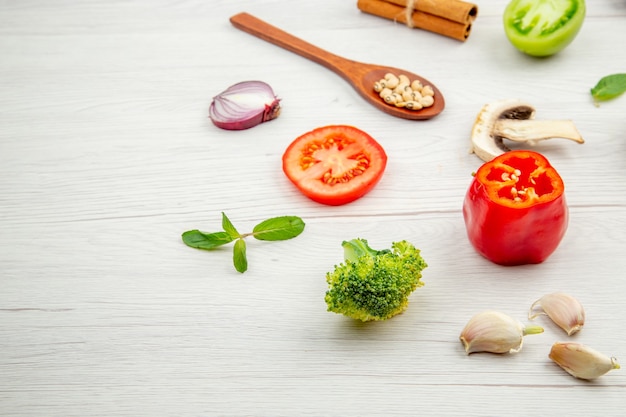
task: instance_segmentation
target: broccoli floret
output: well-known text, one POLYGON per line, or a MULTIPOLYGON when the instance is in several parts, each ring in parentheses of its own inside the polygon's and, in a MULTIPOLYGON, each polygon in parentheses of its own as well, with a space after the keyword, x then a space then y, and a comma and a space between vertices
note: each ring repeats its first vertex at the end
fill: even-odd
POLYGON ((404 311, 408 306, 408 297, 417 288, 423 285, 421 281, 421 271, 428 266, 421 256, 420 251, 407 241, 394 242, 390 250, 375 250, 369 247, 367 240, 358 238, 342 242, 345 262, 335 266, 334 271, 327 273, 326 278, 329 288, 326 293, 325 298, 329 311, 342 314, 352 318, 364 321, 379 320, 386 320, 404 311))

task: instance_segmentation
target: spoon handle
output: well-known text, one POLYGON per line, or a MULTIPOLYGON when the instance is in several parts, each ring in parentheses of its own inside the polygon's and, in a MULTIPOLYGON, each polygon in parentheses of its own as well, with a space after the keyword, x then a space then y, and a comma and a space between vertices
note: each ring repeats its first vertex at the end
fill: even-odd
POLYGON ((231 17, 230 22, 237 28, 254 36, 304 57, 321 65, 341 75, 350 81, 356 80, 362 71, 358 63, 336 55, 322 49, 292 35, 253 16, 244 12, 231 17))

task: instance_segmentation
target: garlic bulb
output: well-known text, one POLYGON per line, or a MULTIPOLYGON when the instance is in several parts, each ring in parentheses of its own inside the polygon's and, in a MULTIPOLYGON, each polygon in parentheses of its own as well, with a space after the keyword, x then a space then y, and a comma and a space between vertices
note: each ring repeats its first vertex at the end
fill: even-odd
POLYGON ((619 369, 620 365, 617 362, 616 358, 608 357, 601 353, 580 343, 568 342, 558 342, 553 345, 549 354, 549 358, 574 377, 589 380, 597 378, 605 374, 613 369, 619 369))
POLYGON ((565 331, 568 335, 572 335, 582 329, 585 321, 585 312, 580 302, 575 298, 570 295, 563 293, 553 293, 545 295, 533 303, 530 309, 528 317, 531 320, 539 315, 544 314, 548 316, 551 320, 565 331), (534 313, 537 306, 541 308, 543 312, 534 313))
POLYGON ((507 315, 497 311, 486 311, 477 314, 470 319, 461 333, 460 338, 467 354, 476 352, 509 353, 518 352, 522 347, 524 335, 531 334, 543 333, 543 328, 538 326, 525 326, 520 322, 507 315))

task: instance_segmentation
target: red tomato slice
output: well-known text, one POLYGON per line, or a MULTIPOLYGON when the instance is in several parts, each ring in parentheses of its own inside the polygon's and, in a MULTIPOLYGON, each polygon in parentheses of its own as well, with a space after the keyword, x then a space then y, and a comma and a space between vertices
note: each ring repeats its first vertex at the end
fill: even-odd
POLYGON ((317 202, 329 205, 341 205, 354 201, 369 192, 378 182, 382 176, 386 166, 387 158, 385 151, 370 135, 354 127, 343 125, 333 125, 318 128, 295 139, 283 154, 283 170, 287 176, 304 195, 317 202))

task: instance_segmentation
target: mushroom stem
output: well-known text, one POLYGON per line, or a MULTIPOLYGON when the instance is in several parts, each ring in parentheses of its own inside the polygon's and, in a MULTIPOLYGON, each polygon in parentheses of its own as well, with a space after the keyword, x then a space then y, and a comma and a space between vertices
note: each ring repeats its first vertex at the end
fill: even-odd
POLYGON ((571 120, 537 120, 531 119, 527 120, 505 119, 500 119, 495 122, 493 133, 495 137, 502 137, 517 142, 526 142, 532 145, 539 141, 552 138, 560 138, 572 140, 578 143, 584 143, 584 140, 571 120))

